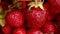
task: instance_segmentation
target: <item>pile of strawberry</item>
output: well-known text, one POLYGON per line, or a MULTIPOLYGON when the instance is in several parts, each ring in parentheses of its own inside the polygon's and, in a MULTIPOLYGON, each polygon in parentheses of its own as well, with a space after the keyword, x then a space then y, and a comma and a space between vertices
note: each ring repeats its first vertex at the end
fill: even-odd
POLYGON ((0 34, 60 34, 60 0, 30 0, 32 1, 28 0, 0 0, 0 34))

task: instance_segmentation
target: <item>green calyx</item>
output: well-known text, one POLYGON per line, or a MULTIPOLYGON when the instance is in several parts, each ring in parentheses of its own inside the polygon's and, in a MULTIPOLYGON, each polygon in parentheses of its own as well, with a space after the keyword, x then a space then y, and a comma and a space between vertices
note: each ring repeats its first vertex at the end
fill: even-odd
POLYGON ((2 12, 3 8, 1 6, 0 9, 0 14, 2 12))
POLYGON ((38 8, 39 7, 43 10, 44 10, 43 6, 44 0, 39 2, 36 0, 34 1, 36 2, 32 2, 28 4, 29 7, 30 5, 29 10, 33 7, 38 8))

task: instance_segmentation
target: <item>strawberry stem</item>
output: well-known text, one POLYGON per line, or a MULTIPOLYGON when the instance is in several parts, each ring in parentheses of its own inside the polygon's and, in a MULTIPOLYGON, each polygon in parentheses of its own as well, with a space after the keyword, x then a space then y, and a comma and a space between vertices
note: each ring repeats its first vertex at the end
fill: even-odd
POLYGON ((0 13, 1 13, 3 9, 2 8, 1 6, 0 8, 0 13))
POLYGON ((13 4, 17 3, 19 1, 17 0, 13 0, 13 4))
POLYGON ((0 24, 3 28, 5 25, 5 20, 4 19, 0 19, 0 24))
POLYGON ((0 15, 0 19, 4 19, 4 16, 2 15, 0 15))
POLYGON ((36 6, 38 3, 38 1, 36 0, 35 1, 36 6))
POLYGON ((5 22, 4 15, 1 15, 0 13, 0 24, 2 27, 5 26, 5 22))
POLYGON ((41 0, 39 1, 44 3, 44 0, 41 0))

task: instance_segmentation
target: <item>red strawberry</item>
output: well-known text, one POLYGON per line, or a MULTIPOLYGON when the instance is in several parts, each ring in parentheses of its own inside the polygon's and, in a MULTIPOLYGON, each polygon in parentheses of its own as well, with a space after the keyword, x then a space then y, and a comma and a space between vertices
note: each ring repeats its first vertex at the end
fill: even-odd
POLYGON ((27 32, 27 34, 44 34, 40 31, 42 30, 36 29, 29 29, 27 32))
POLYGON ((56 0, 57 3, 60 7, 60 0, 56 0))
POLYGON ((59 4, 60 1, 58 0, 48 0, 46 1, 50 4, 49 5, 50 10, 49 10, 51 14, 57 15, 56 14, 60 13, 60 2, 59 4))
POLYGON ((55 32, 55 26, 51 21, 47 21, 47 22, 42 28, 43 32, 48 33, 55 32))
MULTIPOLYGON (((48 17, 48 9, 47 9, 47 6, 45 4, 42 4, 42 7, 41 7, 37 5, 37 8, 36 5, 34 5, 34 2, 32 3, 31 4, 33 4, 33 5, 32 5, 29 7, 29 10, 26 10, 24 13, 25 13, 25 16, 27 21, 27 25, 28 25, 28 27, 30 27, 30 28, 35 28, 38 27, 38 28, 45 24, 46 18, 48 17), (43 5, 44 5, 44 6, 43 5), (32 6, 32 7, 31 7, 32 6)), ((29 4, 30 5, 30 4, 29 4)))
POLYGON ((55 6, 56 4, 56 6, 59 5, 60 7, 60 0, 47 0, 48 2, 49 3, 55 6), (54 5, 53 3, 54 1, 54 5))
POLYGON ((56 29, 55 34, 60 34, 60 27, 59 29, 60 25, 59 27, 58 24, 54 24, 56 25, 56 29))
POLYGON ((26 34, 26 30, 22 28, 15 28, 13 32, 13 34, 26 34))
POLYGON ((60 31, 60 16, 58 16, 57 15, 56 20, 57 29, 60 31))
POLYGON ((12 27, 8 25, 4 25, 6 26, 2 27, 2 32, 5 34, 11 34, 12 28, 12 27))
POLYGON ((7 13, 5 18, 6 22, 7 23, 11 25, 13 27, 18 27, 22 26, 24 22, 24 18, 22 12, 21 14, 20 10, 11 10, 11 11, 7 13))

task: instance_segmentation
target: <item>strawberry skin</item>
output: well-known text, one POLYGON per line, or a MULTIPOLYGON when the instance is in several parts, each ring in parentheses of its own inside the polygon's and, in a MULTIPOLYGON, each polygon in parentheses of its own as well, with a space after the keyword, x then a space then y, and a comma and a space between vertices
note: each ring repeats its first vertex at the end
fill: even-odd
POLYGON ((55 15, 59 13, 60 13, 60 0, 47 0, 47 1, 49 4, 49 10, 51 14, 55 15), (53 5, 53 3, 54 3, 54 4, 53 5))
POLYGON ((30 10, 26 11, 25 10, 25 15, 27 22, 27 26, 31 28, 42 27, 40 26, 44 25, 46 20, 48 16, 48 11, 47 13, 48 10, 46 8, 43 10, 39 8, 32 7, 30 10), (46 9, 46 10, 45 11, 45 9, 46 9))
POLYGON ((58 31, 60 31, 60 15, 56 16, 56 23, 58 31))
POLYGON ((55 26, 51 21, 47 21, 47 22, 42 28, 43 32, 48 33, 54 32, 55 30, 55 26))
POLYGON ((27 34, 44 34, 38 29, 29 29, 27 32, 27 34))
POLYGON ((15 28, 13 32, 13 34, 26 34, 26 33, 25 29, 21 28, 15 28))
POLYGON ((21 14, 20 10, 11 10, 11 11, 7 13, 5 19, 6 23, 10 24, 12 27, 18 27, 22 26, 24 22, 24 18, 22 12, 21 14))
POLYGON ((5 26, 1 28, 3 29, 1 29, 4 34, 11 34, 12 28, 10 25, 5 25, 5 26))

